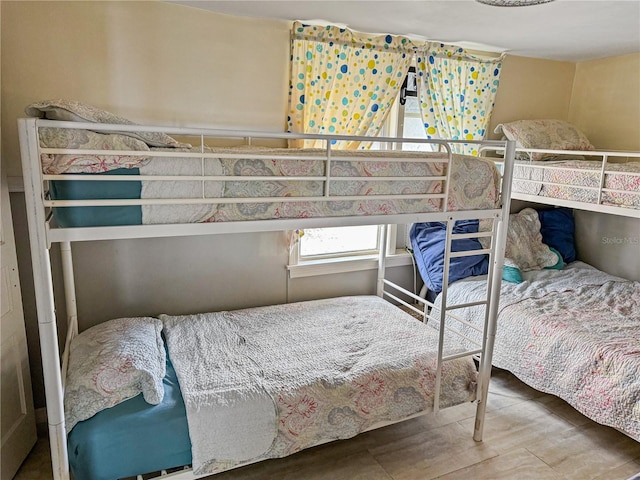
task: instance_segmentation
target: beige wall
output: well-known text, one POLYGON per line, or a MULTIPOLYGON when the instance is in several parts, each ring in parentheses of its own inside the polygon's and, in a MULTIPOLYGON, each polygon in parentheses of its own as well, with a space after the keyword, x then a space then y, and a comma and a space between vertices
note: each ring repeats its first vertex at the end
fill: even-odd
POLYGON ((40 2, 2 1, 2 156, 9 176, 20 175, 15 118, 24 116, 24 107, 35 101, 56 98, 75 99, 106 109, 132 120, 164 124, 197 126, 201 125, 282 131, 285 126, 288 76, 289 22, 253 19, 222 15, 177 5, 158 2, 81 1, 75 2, 40 2))
MULTIPOLYGON (((580 128, 597 148, 604 149, 640 151, 640 53, 578 63, 571 100, 569 120, 580 128)), ((577 246, 579 258, 600 269, 629 279, 640 280, 640 220, 588 212, 576 212, 576 235, 579 240, 577 246)))
POLYGON ((501 137, 493 133, 496 124, 522 119, 534 119, 551 118, 564 120, 568 119, 574 76, 576 67, 575 63, 511 56, 507 56, 504 61, 502 71, 500 75, 500 83, 489 128, 489 138, 496 139, 501 137))
POLYGON ((602 149, 629 150, 636 151, 640 150, 640 53, 578 63, 577 67, 569 114, 569 120, 580 128, 597 148, 602 149))

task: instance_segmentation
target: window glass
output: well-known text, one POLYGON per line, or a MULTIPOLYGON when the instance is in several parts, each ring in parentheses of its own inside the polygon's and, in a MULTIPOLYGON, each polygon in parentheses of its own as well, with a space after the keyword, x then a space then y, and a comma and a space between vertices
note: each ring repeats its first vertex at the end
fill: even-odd
MULTIPOLYGON (((425 139, 427 138, 420 112, 419 99, 416 97, 406 97, 406 101, 404 107, 404 114, 400 116, 399 121, 402 121, 402 136, 405 138, 420 138, 425 139)), ((405 143, 403 149, 406 150, 432 151, 438 148, 436 145, 430 144, 405 143)))
POLYGON ((300 242, 300 256, 305 257, 325 255, 338 255, 371 253, 376 251, 378 247, 378 225, 369 225, 367 226, 333 227, 329 228, 305 229, 304 234, 300 242))

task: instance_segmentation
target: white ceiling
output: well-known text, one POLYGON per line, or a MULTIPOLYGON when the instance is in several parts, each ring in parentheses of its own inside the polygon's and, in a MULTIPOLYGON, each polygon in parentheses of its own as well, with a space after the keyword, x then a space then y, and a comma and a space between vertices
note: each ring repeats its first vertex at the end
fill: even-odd
POLYGON ((471 0, 373 1, 296 0, 282 1, 261 0, 257 1, 180 0, 172 2, 226 14, 288 20, 302 20, 321 19, 331 23, 337 23, 362 32, 410 35, 448 43, 472 42, 492 51, 506 51, 514 55, 568 61, 581 61, 640 52, 640 0, 558 0, 541 5, 521 7, 492 7, 471 0))

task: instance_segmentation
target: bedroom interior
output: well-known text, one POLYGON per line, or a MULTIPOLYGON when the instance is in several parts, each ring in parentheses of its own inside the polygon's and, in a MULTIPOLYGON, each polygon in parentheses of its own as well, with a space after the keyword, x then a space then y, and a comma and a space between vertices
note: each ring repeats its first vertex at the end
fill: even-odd
MULTIPOLYGON (((288 56, 291 22, 275 16, 241 16, 232 2, 211 2, 211 11, 170 2, 2 2, 2 168, 9 178, 34 400, 39 422, 47 421, 34 289, 28 245, 27 216, 16 121, 30 103, 49 98, 78 99, 147 125, 231 128, 244 131, 281 132, 287 113, 288 56), (56 42, 43 42, 42 33, 52 24, 60 26, 52 34, 56 42)), ((74 269, 80 330, 123 316, 230 310, 349 295, 373 295, 379 280, 375 268, 335 274, 288 278, 287 236, 274 230, 226 235, 108 240, 74 243, 74 269), (157 280, 169 272, 184 288, 157 280), (224 281, 212 283, 211 272, 226 272, 224 281)), ((361 470, 338 461, 341 446, 324 445, 279 461, 269 461, 215 476, 221 478, 262 478, 261 473, 283 479, 298 467, 315 479, 332 473, 323 466, 314 478, 314 454, 320 463, 336 463, 336 473, 350 479, 366 472, 385 478, 409 478, 413 475, 482 475, 484 465, 487 478, 516 461, 549 478, 572 478, 571 463, 554 457, 545 441, 549 430, 558 433, 552 444, 570 438, 580 445, 590 445, 581 435, 595 434, 594 445, 603 452, 585 461, 591 478, 628 478, 640 469, 638 443, 579 414, 557 398, 531 389, 503 370, 494 370, 489 399, 484 454, 476 450, 471 439, 474 405, 452 406, 436 414, 366 433, 343 444, 361 470), (429 432, 447 437, 458 464, 444 467, 446 451, 425 453, 417 442, 427 442, 429 432), (524 413, 515 419, 516 438, 505 439, 498 429, 511 430, 499 410, 514 414, 519 404, 524 413), (537 419, 537 427, 527 427, 527 416, 537 419)), ((638 79, 640 56, 637 44, 617 55, 597 54, 590 58, 562 59, 506 52, 487 138, 498 140, 497 126, 521 119, 556 118, 580 127, 597 150, 639 151, 640 105, 638 79)), ((607 273, 632 280, 640 280, 640 265, 637 259, 638 217, 578 209, 574 211, 577 258, 607 273)), ((392 258, 386 268, 389 279, 412 290, 413 269, 406 257, 392 258)), ((57 244, 51 249, 54 286, 64 284, 61 256, 57 244)), ((55 287, 56 310, 62 319, 69 313, 61 288, 55 287)), ((513 194, 512 213, 530 206, 541 207, 513 194)), ((59 348, 64 348, 65 328, 60 325, 59 348)), ((28 479, 28 461, 21 474, 28 479)), ((40 439, 34 451, 43 450, 40 439)), ((335 22, 343 21, 336 12, 335 22)))

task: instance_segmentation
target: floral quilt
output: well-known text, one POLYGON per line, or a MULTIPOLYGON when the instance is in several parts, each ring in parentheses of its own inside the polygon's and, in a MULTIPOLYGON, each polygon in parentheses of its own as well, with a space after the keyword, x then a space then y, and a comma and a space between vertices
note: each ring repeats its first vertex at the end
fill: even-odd
MULTIPOLYGON (((380 160, 380 157, 388 157, 390 152, 335 151, 334 156, 351 157, 347 160, 336 160, 332 162, 331 171, 334 178, 329 184, 329 196, 368 196, 357 200, 273 202, 221 204, 209 221, 257 220, 261 219, 403 214, 441 211, 441 202, 440 198, 422 199, 375 199, 379 195, 424 194, 443 194, 442 183, 438 180, 416 182, 412 177, 428 177, 445 175, 445 164, 441 162, 418 162, 419 158, 443 158, 436 154, 402 152, 414 161, 380 160), (394 177, 394 180, 376 181, 374 177, 394 177), (364 177, 351 180, 348 177, 364 177)), ((448 210, 496 209, 499 201, 499 176, 492 160, 454 155, 452 163, 448 199, 448 210)), ((252 159, 228 160, 222 159, 226 175, 324 175, 324 162, 307 162, 296 160, 271 160, 252 159)), ((225 181, 224 197, 295 196, 323 196, 324 182, 279 181, 259 182, 225 181)))
MULTIPOLYGON (((502 282, 497 332, 493 361, 494 366, 508 370, 533 388, 562 398, 579 411, 596 422, 619 429, 640 442, 640 282, 626 280, 609 275, 581 262, 574 262, 563 270, 542 270, 522 273, 526 281, 520 284, 502 282)), ((447 300, 449 304, 475 301, 486 296, 485 284, 471 278, 450 285, 447 300)), ((457 313, 477 325, 484 317, 480 308, 460 309, 457 313)), ((463 327, 470 336, 474 331, 463 327)))
MULTIPOLYGON (((398 421, 423 411, 430 411, 433 407, 438 335, 435 331, 379 297, 359 296, 295 303, 235 311, 186 316, 162 316, 169 355, 176 370, 185 403, 191 441, 194 473, 201 474, 225 470, 241 463, 286 456, 308 447, 333 440, 348 438, 384 422, 398 421)), ((477 377, 476 367, 469 356, 444 363, 440 404, 444 407, 474 400, 477 377)), ((454 346, 445 345, 445 354, 455 352, 454 346)))
MULTIPOLYGON (((538 163, 517 162, 514 168, 513 192, 590 203, 597 203, 597 191, 590 188, 600 188, 600 169, 602 165, 600 161, 566 160, 567 161, 538 163), (523 181, 521 180, 532 180, 536 182, 523 181), (575 188, 576 186, 589 188, 575 188)), ((603 192, 602 203, 612 205, 634 208, 640 208, 640 195, 630 192, 640 192, 640 162, 628 162, 624 163, 608 163, 605 176, 604 187, 610 189, 619 190, 614 192, 603 192)))

